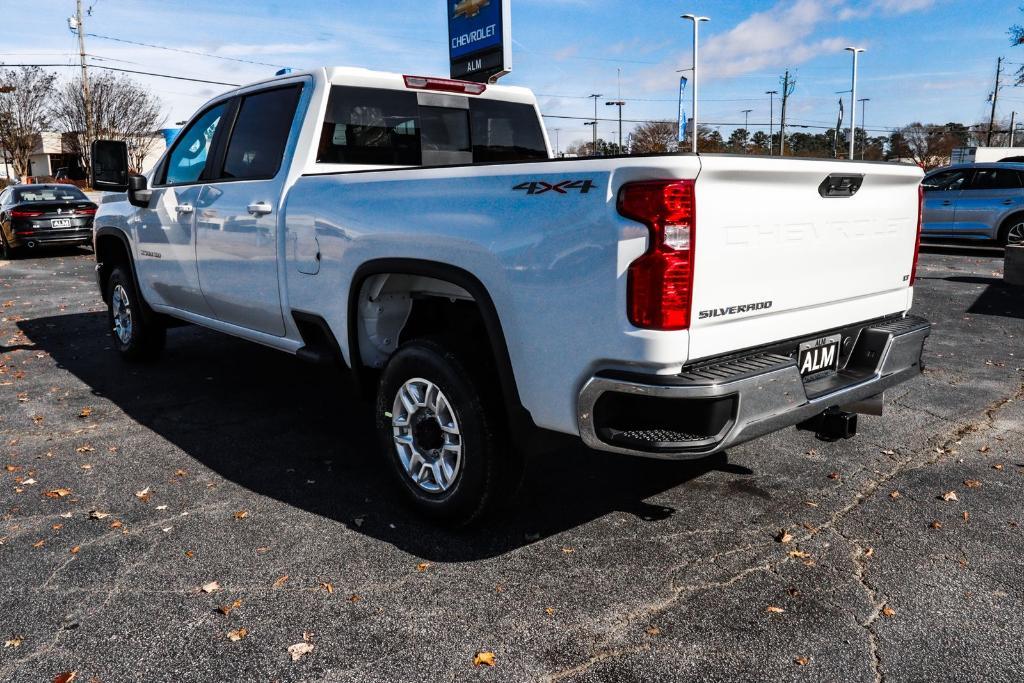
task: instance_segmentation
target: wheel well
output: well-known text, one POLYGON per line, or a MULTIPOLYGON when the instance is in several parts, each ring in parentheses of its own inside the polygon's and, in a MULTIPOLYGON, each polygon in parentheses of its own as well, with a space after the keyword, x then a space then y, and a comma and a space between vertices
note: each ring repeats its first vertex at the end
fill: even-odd
POLYGON ((121 265, 130 266, 131 260, 128 249, 121 237, 111 234, 99 234, 96 239, 95 248, 95 257, 97 262, 98 278, 101 289, 101 295, 106 301, 106 283, 111 273, 116 266, 121 265))
POLYGON ((1014 221, 1024 219, 1024 211, 1018 211, 1011 214, 1004 219, 1000 225, 997 237, 1001 240, 1006 229, 1007 231, 1014 221))
POLYGON ((447 265, 408 259, 387 259, 366 264, 357 271, 351 292, 349 315, 349 357, 357 386, 366 396, 374 392, 379 371, 402 343, 415 338, 428 337, 448 337, 461 348, 477 355, 495 372, 507 416, 513 425, 532 426, 533 420, 521 404, 502 328, 494 304, 482 283, 466 271, 447 265))

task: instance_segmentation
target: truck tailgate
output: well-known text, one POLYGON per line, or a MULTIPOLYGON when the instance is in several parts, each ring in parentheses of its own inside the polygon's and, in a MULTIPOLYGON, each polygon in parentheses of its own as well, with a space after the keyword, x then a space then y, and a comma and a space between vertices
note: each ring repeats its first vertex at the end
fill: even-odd
POLYGON ((918 224, 918 188, 923 172, 910 165, 725 156, 701 156, 701 169, 696 182, 695 264, 689 358, 693 360, 810 334, 903 311, 910 307, 910 281, 918 224), (831 196, 821 185, 832 175, 860 179, 860 188, 850 196, 831 196))

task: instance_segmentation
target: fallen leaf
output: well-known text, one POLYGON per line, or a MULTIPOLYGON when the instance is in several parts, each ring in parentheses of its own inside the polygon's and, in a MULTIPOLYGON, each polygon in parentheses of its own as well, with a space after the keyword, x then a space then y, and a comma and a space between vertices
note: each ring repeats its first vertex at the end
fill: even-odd
POLYGON ((941 496, 942 500, 947 502, 954 501, 959 501, 958 497, 955 491, 949 491, 941 496))
POLYGON ((984 445, 977 450, 981 453, 985 453, 989 452, 990 448, 988 445, 984 445))
POLYGON ((216 591, 220 589, 220 585, 218 581, 213 581, 206 584, 201 587, 201 591, 208 594, 216 591))
POLYGON ((92 409, 88 407, 84 407, 80 412, 78 417, 82 418, 86 418, 90 416, 92 412, 92 409))
POLYGON ((483 665, 490 667, 495 667, 495 653, 488 651, 481 651, 476 653, 473 659, 474 668, 483 665))
POLYGON ((234 610, 238 608, 242 605, 242 601, 240 599, 236 599, 234 602, 229 605, 222 605, 218 607, 218 612, 226 616, 230 614, 234 610))
POLYGON ((5 466, 5 470, 8 472, 16 472, 21 470, 22 468, 21 466, 11 465, 9 464, 5 466))
POLYGON ((792 557, 803 559, 810 557, 810 554, 804 551, 798 550, 791 550, 788 554, 792 557))
POLYGON ((869 547, 863 552, 864 556, 869 558, 874 556, 874 549, 873 547, 869 547))
POLYGON ((549 616, 553 616, 555 612, 554 608, 552 607, 546 607, 545 609, 545 613, 549 616))
POLYGON ((942 529, 942 523, 937 520, 931 522, 930 527, 930 528, 935 529, 942 529))
POLYGON ((994 469, 1000 471, 1004 469, 1004 465, 1000 463, 998 463, 992 465, 992 469, 994 469))
POLYGON ((564 547, 561 549, 564 554, 572 554, 575 552, 575 548, 569 547, 564 547))
POLYGON ((53 524, 51 527, 51 529, 55 530, 59 530, 63 528, 63 524, 53 524))
POLYGON ((896 611, 886 604, 881 611, 884 616, 890 618, 896 615, 896 611))
POLYGON ((194 551, 188 550, 187 549, 184 554, 186 558, 190 559, 194 557, 194 551))
POLYGON ((236 630, 228 632, 227 636, 230 641, 236 642, 244 638, 248 633, 246 628, 243 627, 236 630))
POLYGON ((160 505, 161 506, 157 506, 155 509, 159 511, 167 510, 169 506, 165 505, 160 505))
POLYGON ((964 522, 969 522, 970 516, 970 515, 969 511, 964 510, 963 515, 964 522))
POLYGON ((86 444, 76 448, 76 452, 81 453, 93 452, 95 450, 90 444, 86 444))
POLYGON ((806 500, 805 499, 804 504, 809 507, 815 508, 819 507, 819 503, 810 500, 806 500))
POLYGON ((187 475, 186 471, 182 469, 177 469, 175 472, 175 476, 179 477, 183 477, 187 475))
POLYGON ((897 490, 893 490, 889 495, 890 498, 895 500, 901 497, 901 493, 897 490))
POLYGON ((249 516, 249 512, 245 510, 242 510, 234 513, 234 519, 239 520, 245 519, 249 516))
POLYGON ((801 595, 800 591, 796 588, 795 587, 791 587, 787 589, 787 593, 791 596, 793 597, 797 597, 801 595))
POLYGON ((969 479, 964 481, 964 484, 969 488, 973 489, 982 487, 982 482, 978 480, 969 479))
POLYGON ((783 608, 775 606, 769 606, 766 608, 766 612, 776 614, 780 614, 785 612, 786 610, 783 608))
POLYGON ((285 584, 289 579, 289 575, 282 575, 275 580, 272 585, 273 588, 280 588, 285 585, 285 584))
POLYGON ((322 582, 319 586, 329 594, 333 594, 334 590, 333 584, 329 582, 322 582))
POLYGON ((70 549, 70 553, 73 554, 77 554, 80 550, 80 546, 74 546, 74 547, 70 549))
POLYGON ((23 637, 17 635, 5 641, 4 648, 16 648, 20 647, 23 642, 23 637))
POLYGON ((793 535, 788 532, 788 530, 783 529, 776 535, 775 540, 780 543, 785 544, 789 543, 794 539, 793 535))
POLYGON ((348 599, 350 603, 355 603, 361 600, 361 596, 360 596, 356 594, 352 594, 348 599))
POLYGON ((882 454, 889 456, 896 455, 896 452, 890 449, 886 449, 881 451, 882 454))
POLYGON ((661 629, 655 626, 650 626, 645 629, 647 634, 653 637, 657 636, 661 634, 661 629))
POLYGON ((314 650, 314 647, 311 643, 301 642, 288 647, 287 650, 290 655, 293 662, 298 661, 305 655, 314 650))
POLYGON ((143 489, 134 493, 135 497, 144 502, 148 502, 150 500, 152 493, 151 489, 148 486, 143 489))
POLYGON ((93 466, 92 464, 83 464, 79 467, 84 470, 90 470, 94 467, 93 466))
POLYGON ((810 660, 807 656, 801 656, 794 659, 794 663, 801 666, 805 666, 809 664, 810 660))
POLYGON ((70 671, 58 675, 53 679, 53 683, 70 683, 75 680, 77 675, 75 671, 70 671))
POLYGON ((841 477, 840 476, 839 472, 833 472, 828 475, 829 479, 833 480, 837 480, 841 477))
POLYGON ((71 494, 73 490, 66 488, 56 488, 45 492, 44 495, 49 498, 62 498, 67 496, 71 494))
POLYGON ((44 546, 45 544, 45 539, 41 539, 33 544, 32 547, 35 548, 39 548, 44 546))
POLYGON ((110 524, 111 528, 116 529, 121 528, 123 525, 121 521, 117 520, 116 520, 110 524))
POLYGON ((420 562, 416 567, 417 571, 422 573, 426 571, 430 565, 430 563, 428 562, 420 562))

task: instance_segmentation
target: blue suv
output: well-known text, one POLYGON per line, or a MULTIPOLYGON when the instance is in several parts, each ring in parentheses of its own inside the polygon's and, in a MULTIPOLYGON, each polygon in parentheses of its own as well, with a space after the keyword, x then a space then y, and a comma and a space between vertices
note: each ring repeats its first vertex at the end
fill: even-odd
POLYGON ((938 169, 926 175, 923 182, 924 193, 923 235, 929 237, 958 238, 980 240, 995 240, 1002 245, 1024 245, 1024 163, 980 163, 955 165, 938 169))

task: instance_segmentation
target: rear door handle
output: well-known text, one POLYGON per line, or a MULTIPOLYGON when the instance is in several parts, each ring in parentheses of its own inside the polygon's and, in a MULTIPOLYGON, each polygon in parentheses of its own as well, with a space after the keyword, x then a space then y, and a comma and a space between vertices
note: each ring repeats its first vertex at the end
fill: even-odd
POLYGON ((1015 203, 1016 202, 1012 199, 1007 199, 1002 202, 1005 205, 1011 205, 1015 203))
POLYGON ((943 207, 944 206, 948 206, 952 204, 952 201, 950 200, 946 200, 942 202, 943 207))
POLYGON ((248 205, 247 210, 250 215, 257 216, 266 215, 272 212, 272 207, 268 202, 264 202, 255 202, 248 205))
POLYGON ((194 207, 190 204, 186 203, 184 204, 180 204, 175 207, 175 211, 179 214, 189 214, 193 213, 194 207))

